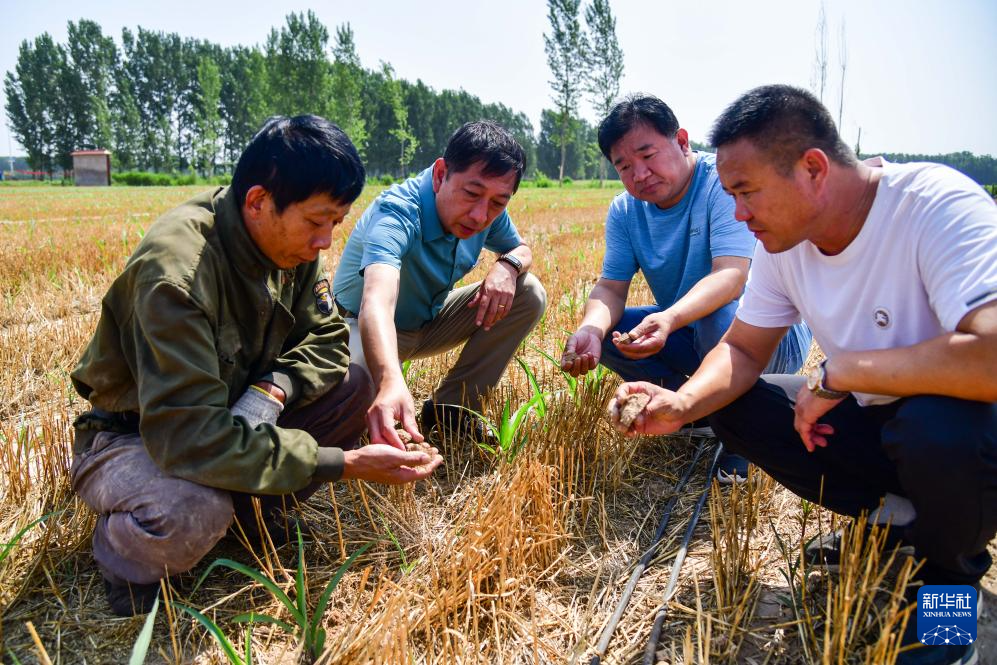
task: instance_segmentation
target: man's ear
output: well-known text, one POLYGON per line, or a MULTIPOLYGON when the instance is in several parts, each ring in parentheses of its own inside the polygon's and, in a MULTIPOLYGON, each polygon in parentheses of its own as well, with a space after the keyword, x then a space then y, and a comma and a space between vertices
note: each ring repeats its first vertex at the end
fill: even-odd
POLYGON ((438 193, 447 175, 447 165, 442 157, 436 160, 433 165, 433 170, 432 177, 434 193, 438 193))
POLYGON ((826 154, 821 150, 817 148, 809 148, 801 157, 798 164, 804 169, 810 181, 815 185, 822 186, 828 176, 830 168, 830 161, 826 154))
POLYGON ((679 147, 684 155, 688 155, 691 151, 691 148, 687 131, 683 128, 679 128, 676 133, 675 137, 679 147))
POLYGON ((271 195, 262 185, 254 185, 247 191, 243 205, 244 214, 253 218, 257 218, 261 215, 266 204, 271 195))

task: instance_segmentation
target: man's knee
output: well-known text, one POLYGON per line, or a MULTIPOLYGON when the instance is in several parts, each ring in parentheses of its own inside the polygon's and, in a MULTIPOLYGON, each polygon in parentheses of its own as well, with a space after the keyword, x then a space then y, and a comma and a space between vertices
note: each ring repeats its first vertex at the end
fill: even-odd
POLYGON ((121 557, 145 564, 151 569, 160 571, 164 574, 174 574, 188 570, 197 564, 224 535, 233 519, 233 505, 229 492, 179 480, 169 493, 150 497, 146 504, 131 512, 111 513, 107 519, 107 533, 109 544, 121 557))
POLYGON ((375 394, 374 385, 369 373, 363 366, 351 363, 341 382, 314 401, 286 412, 278 421, 278 426, 306 431, 316 439, 320 446, 349 449, 355 447, 366 426, 366 413, 373 401, 375 394))
POLYGON ((545 288, 537 277, 531 273, 526 273, 518 278, 517 283, 517 291, 514 300, 514 305, 519 305, 526 308, 526 311, 533 314, 534 324, 542 317, 547 305, 547 294, 545 288))
POLYGON ((894 416, 883 428, 883 446, 901 471, 919 469, 944 469, 961 473, 973 473, 988 469, 993 474, 997 458, 997 444, 994 433, 997 428, 997 405, 943 396, 918 396, 907 399, 894 416))
POLYGON ((719 341, 731 326, 738 304, 737 300, 727 304, 692 324, 695 334, 695 339, 694 343, 697 354, 702 358, 717 345, 719 341))
POLYGON ((746 393, 733 402, 709 415, 707 419, 716 436, 723 442, 727 452, 749 457, 752 440, 744 435, 747 416, 751 413, 750 398, 746 393))
POLYGON ((352 399, 358 408, 365 413, 372 403, 375 397, 376 393, 373 381, 366 367, 367 366, 351 363, 348 368, 347 374, 343 382, 343 389, 352 395, 352 399))
POLYGON ((746 392, 729 404, 708 416, 708 420, 715 433, 723 442, 728 451, 743 455, 751 459, 755 454, 754 449, 768 445, 770 435, 774 432, 783 433, 792 426, 793 408, 791 399, 803 378, 787 375, 765 375, 746 392))

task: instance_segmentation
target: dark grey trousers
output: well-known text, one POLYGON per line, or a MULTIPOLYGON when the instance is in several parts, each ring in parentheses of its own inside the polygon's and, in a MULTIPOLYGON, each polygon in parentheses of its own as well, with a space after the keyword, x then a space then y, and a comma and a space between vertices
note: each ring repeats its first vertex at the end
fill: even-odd
POLYGON ((920 577, 931 584, 976 584, 992 564, 986 547, 997 531, 997 408, 996 404, 929 395, 908 397, 887 405, 862 407, 850 396, 820 420, 835 427, 827 447, 808 453, 793 425, 795 399, 806 378, 796 375, 765 375, 742 397, 710 417, 711 426, 729 451, 746 457, 796 494, 842 514, 856 515, 863 510, 873 511, 887 492, 909 498, 918 515, 905 529, 903 536, 926 561, 920 577))
MULTIPOLYGON (((72 487, 98 515, 93 541, 94 557, 103 574, 111 580, 146 584, 153 583, 165 576, 183 572, 195 566, 223 536, 237 513, 243 525, 252 524, 249 495, 217 489, 172 476, 157 467, 150 457, 139 435, 99 432, 88 449, 74 457, 71 473, 72 487)), ((365 415, 373 399, 373 388, 368 372, 352 364, 344 380, 321 398, 310 404, 284 413, 277 422, 280 427, 306 430, 323 446, 351 449, 356 447, 365 428, 365 415)), ((312 484, 294 494, 298 500, 303 500, 318 488, 320 484, 312 484)), ((260 497, 265 509, 281 502, 284 497, 260 497)))

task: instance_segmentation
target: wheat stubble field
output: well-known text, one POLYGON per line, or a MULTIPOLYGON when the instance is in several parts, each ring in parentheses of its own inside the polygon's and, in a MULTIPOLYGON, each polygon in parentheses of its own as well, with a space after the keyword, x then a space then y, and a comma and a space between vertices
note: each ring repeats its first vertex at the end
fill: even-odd
MULTIPOLYGON (((716 442, 682 436, 628 440, 613 432, 600 415, 618 380, 611 375, 572 385, 551 362, 577 321, 602 259, 602 221, 615 189, 575 186, 560 189, 521 189, 509 209, 534 251, 534 270, 549 291, 548 313, 523 346, 485 411, 498 425, 505 411, 526 414, 508 438, 509 450, 492 452, 462 441, 442 441, 446 463, 431 480, 403 489, 352 482, 333 485, 301 506, 302 538, 277 549, 227 536, 201 565, 168 589, 154 619, 147 662, 192 663, 588 663, 637 561, 651 544, 668 499, 678 498, 655 561, 639 581, 602 660, 607 663, 639 663, 677 552, 702 491, 716 442), (219 557, 245 564, 258 580, 226 566, 209 567, 219 557), (249 612, 270 615, 280 623, 244 622, 249 612), (228 653, 205 626, 213 624, 233 647, 228 653), (698 452, 698 461, 686 487, 678 482, 698 452), (339 579, 325 604, 322 592, 339 579), (204 616, 200 623, 184 606, 204 616)), ((88 548, 94 517, 68 489, 71 421, 87 405, 75 395, 67 376, 96 324, 101 296, 156 216, 204 189, 199 187, 82 189, 54 187, 0 187, 0 597, 0 663, 126 663, 145 618, 121 619, 110 614, 88 548)), ((740 489, 713 487, 694 532, 666 613, 656 663, 882 663, 891 659, 904 618, 897 601, 911 568, 870 542, 851 542, 849 571, 834 577, 798 564, 802 543, 841 524, 841 518, 801 501, 760 473, 740 489)), ((426 396, 454 355, 410 365, 407 375, 415 399, 426 396)), ((368 187, 324 258, 331 274, 350 226, 380 188, 368 187)), ((983 618, 982 663, 995 657, 993 619, 983 618)), ((997 581, 992 573, 985 582, 985 602, 994 607, 997 581)), ((646 288, 637 279, 630 302, 651 302, 646 288)), ((489 260, 467 279, 478 279, 489 260)))

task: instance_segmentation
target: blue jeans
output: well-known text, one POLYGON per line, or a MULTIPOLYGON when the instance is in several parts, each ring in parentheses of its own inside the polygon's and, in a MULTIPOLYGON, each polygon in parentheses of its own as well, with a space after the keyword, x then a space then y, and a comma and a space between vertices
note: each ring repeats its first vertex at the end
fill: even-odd
MULTIPOLYGON (((615 372, 626 381, 647 381, 675 391, 696 371, 705 355, 713 349, 732 323, 738 302, 731 302, 707 316, 670 334, 663 349, 658 353, 645 359, 635 360, 626 357, 613 345, 611 332, 605 338, 602 347, 601 363, 615 372)), ((801 368, 809 352, 813 335, 804 322, 790 327, 763 373, 793 374, 801 368)), ((633 329, 648 315, 662 311, 660 306, 627 307, 613 331, 627 332, 633 329)))

